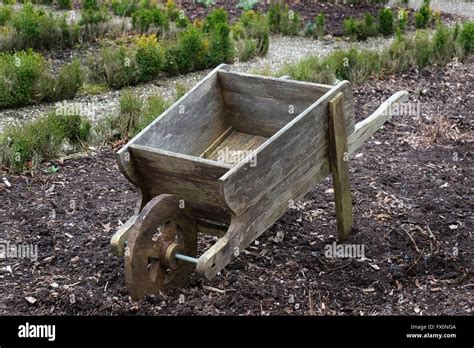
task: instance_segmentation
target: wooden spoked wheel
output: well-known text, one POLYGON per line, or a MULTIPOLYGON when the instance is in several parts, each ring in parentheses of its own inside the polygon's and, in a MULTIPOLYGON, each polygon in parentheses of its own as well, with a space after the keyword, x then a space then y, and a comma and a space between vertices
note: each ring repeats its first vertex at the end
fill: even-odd
POLYGON ((188 211, 180 206, 180 201, 176 196, 164 194, 156 197, 146 204, 137 219, 130 233, 128 240, 128 245, 125 250, 125 273, 127 287, 133 299, 140 299, 149 294, 155 294, 173 287, 183 287, 186 283, 194 269, 195 265, 177 260, 174 254, 179 253, 196 258, 197 248, 197 230, 195 221, 188 211))

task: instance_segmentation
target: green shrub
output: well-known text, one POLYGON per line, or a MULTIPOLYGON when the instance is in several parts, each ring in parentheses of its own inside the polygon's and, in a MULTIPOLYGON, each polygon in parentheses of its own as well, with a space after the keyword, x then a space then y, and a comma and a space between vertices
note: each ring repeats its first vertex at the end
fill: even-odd
POLYGON ((176 26, 181 29, 184 28, 188 27, 191 23, 189 19, 184 12, 185 11, 180 11, 176 19, 176 26))
POLYGON ((419 31, 407 38, 402 35, 395 38, 390 47, 381 51, 358 50, 354 49, 346 50, 338 50, 323 59, 312 56, 305 58, 296 64, 287 64, 274 76, 289 75, 296 79, 333 84, 334 78, 350 80, 354 83, 360 83, 374 75, 380 76, 385 73, 396 73, 405 71, 415 66, 423 68, 435 62, 443 63, 454 57, 463 58, 465 53, 461 46, 465 43, 467 48, 472 50, 474 39, 473 21, 463 23, 462 29, 458 26, 451 28, 440 26, 431 38, 426 31, 419 31), (466 39, 461 41, 464 29, 466 39))
POLYGON ((99 11, 100 9, 100 4, 98 0, 82 0, 82 8, 86 10, 90 10, 99 11))
POLYGON ((2 26, 6 24, 10 19, 12 15, 12 11, 11 6, 7 5, 1 5, 0 8, 0 26, 2 26))
POLYGON ((58 8, 61 9, 70 9, 72 8, 72 4, 71 0, 58 0, 57 3, 58 8))
POLYGON ((397 29, 399 32, 403 32, 406 30, 408 21, 408 11, 404 9, 399 9, 397 17, 397 29))
POLYGON ((269 28, 267 20, 263 14, 259 12, 249 11, 245 11, 241 16, 239 21, 234 24, 233 29, 233 37, 235 41, 240 39, 244 41, 242 50, 238 54, 240 59, 244 61, 256 56, 264 56, 268 52, 269 44, 269 28))
POLYGON ((301 19, 299 13, 289 9, 289 7, 285 6, 280 17, 280 25, 279 29, 282 34, 287 35, 298 35, 302 24, 301 19))
POLYGON ((134 50, 128 48, 123 46, 107 46, 102 48, 101 48, 99 57, 91 56, 89 58, 88 66, 90 70, 89 77, 93 83, 103 83, 113 89, 119 89, 125 86, 130 86, 136 84, 139 80, 139 69, 136 62, 134 50))
POLYGON ((179 34, 178 47, 176 59, 177 69, 179 73, 187 73, 196 70, 203 69, 206 65, 206 59, 207 51, 204 38, 201 32, 192 26, 189 26, 186 30, 179 34))
POLYGON ((376 28, 373 17, 370 13, 366 13, 363 21, 359 21, 351 17, 351 18, 344 20, 343 25, 343 31, 345 36, 349 36, 350 38, 359 40, 360 41, 366 40, 368 37, 376 35, 376 28))
POLYGON ((324 35, 325 31, 325 14, 321 12, 317 17, 316 15, 314 22, 314 26, 313 37, 318 38, 322 37, 324 35))
POLYGON ((144 82, 149 81, 158 75, 162 68, 164 59, 163 52, 156 39, 156 35, 152 35, 148 36, 142 35, 137 41, 137 46, 136 59, 138 67, 139 72, 139 79, 144 82))
POLYGON ((75 96, 81 87, 83 82, 83 72, 81 68, 81 62, 76 59, 70 63, 65 65, 59 70, 58 75, 56 79, 52 93, 49 98, 50 100, 71 99, 75 96))
POLYGON ((43 23, 44 16, 42 12, 36 11, 31 3, 26 3, 21 10, 15 13, 12 19, 12 25, 17 31, 19 35, 26 44, 32 47, 40 40, 41 28, 43 23))
POLYGON ((57 112, 51 112, 46 115, 35 120, 19 126, 11 126, 7 128, 0 138, 0 162, 15 172, 20 172, 28 169, 44 160, 55 160, 61 152, 63 152, 66 145, 75 149, 82 147, 82 144, 88 140, 91 130, 91 123, 87 120, 76 114, 68 114, 57 112))
POLYGON ((285 64, 283 68, 277 73, 277 76, 288 75, 297 80, 307 81, 325 84, 334 84, 335 76, 333 72, 327 63, 315 56, 310 56, 305 58, 296 64, 285 64))
POLYGON ((359 30, 359 25, 358 21, 355 18, 351 17, 349 18, 344 20, 343 23, 343 31, 345 36, 356 38, 358 34, 359 30))
POLYGON ((268 11, 268 20, 270 31, 276 33, 280 31, 280 26, 281 16, 282 12, 281 7, 278 3, 274 5, 270 5, 268 11))
POLYGON ((459 43, 466 53, 467 54, 471 54, 474 50, 474 21, 469 21, 464 23, 463 23, 462 27, 458 34, 456 38, 459 43))
POLYGON ((364 24, 363 31, 365 31, 365 35, 368 37, 375 36, 377 35, 377 29, 374 20, 373 16, 369 13, 366 13, 364 16, 364 24))
POLYGON ((383 57, 384 66, 385 70, 390 73, 403 72, 409 69, 413 66, 412 49, 412 43, 407 40, 402 36, 398 36, 393 42, 387 50, 382 53, 383 57))
POLYGON ((166 12, 168 17, 171 21, 175 21, 177 20, 180 13, 180 12, 177 6, 174 1, 175 0, 167 0, 165 7, 166 7, 166 12))
POLYGON ((394 31, 394 20, 392 10, 389 8, 384 8, 379 10, 379 30, 382 35, 392 35, 394 31))
POLYGON ((44 59, 39 53, 35 53, 31 51, 25 52, 24 51, 13 54, 0 53, 0 108, 6 108, 29 104, 36 101, 40 101, 43 97, 45 92, 41 89, 41 85, 48 73, 48 68, 44 59))
POLYGON ((152 95, 147 98, 146 102, 136 94, 127 90, 122 93, 119 102, 120 107, 118 115, 112 115, 104 119, 99 127, 102 131, 108 133, 101 135, 111 141, 122 139, 130 139, 138 133, 156 118, 162 114, 170 105, 170 102, 157 95, 152 95))
POLYGON ((381 69, 381 63, 379 54, 377 52, 373 52, 369 50, 359 50, 352 48, 348 50, 342 50, 336 51, 324 59, 323 64, 329 66, 332 70, 337 78, 341 80, 348 80, 354 83, 359 83, 364 81, 374 74, 378 73, 381 69))
POLYGON ((431 20, 431 16, 432 12, 430 6, 430 0, 423 0, 423 3, 419 10, 419 11, 416 12, 414 16, 415 20, 415 27, 419 29, 426 28, 429 24, 431 20))
POLYGON ((234 48, 231 41, 230 36, 230 31, 229 27, 227 23, 218 23, 212 32, 210 36, 210 42, 207 63, 208 61, 208 66, 212 67, 222 63, 231 63, 233 60, 234 52, 234 48))
POLYGON ((413 39, 413 48, 412 52, 414 60, 414 62, 419 68, 423 68, 431 64, 433 56, 433 46, 428 33, 422 31, 418 31, 415 35, 413 39))
POLYGON ((227 25, 228 21, 228 17, 227 12, 223 9, 219 8, 214 10, 205 18, 203 26, 203 31, 208 33, 214 31, 220 24, 224 24, 227 25))
POLYGON ((102 10, 82 9, 81 13, 81 17, 79 21, 79 25, 84 26, 96 25, 100 23, 107 22, 110 18, 109 14, 106 11, 102 10))
POLYGON ((58 75, 55 79, 49 71, 49 66, 41 54, 30 51, 22 51, 14 54, 0 53, 0 109, 32 104, 43 101, 53 101, 68 98, 73 98, 82 84, 82 73, 79 61, 74 61, 63 66, 59 71, 58 75))
POLYGON ((174 89, 175 89, 174 93, 175 97, 175 101, 179 99, 187 93, 190 88, 185 84, 181 82, 177 82, 174 89))
POLYGON ((133 13, 137 11, 139 7, 139 1, 137 0, 112 0, 111 5, 112 10, 115 15, 124 17, 125 16, 130 17, 133 13))
POLYGON ((298 35, 302 26, 302 22, 299 13, 292 10, 286 4, 283 8, 278 4, 274 5, 271 5, 268 10, 268 21, 269 27, 271 32, 277 33, 281 33, 285 35, 298 35))
POLYGON ((444 25, 438 22, 437 28, 433 36, 433 49, 434 59, 441 64, 445 64, 453 58, 456 53, 455 41, 453 39, 452 32, 444 25))
POLYGON ((132 25, 133 29, 143 33, 147 32, 152 26, 165 31, 169 29, 169 21, 165 12, 158 8, 151 9, 141 9, 132 14, 132 25))

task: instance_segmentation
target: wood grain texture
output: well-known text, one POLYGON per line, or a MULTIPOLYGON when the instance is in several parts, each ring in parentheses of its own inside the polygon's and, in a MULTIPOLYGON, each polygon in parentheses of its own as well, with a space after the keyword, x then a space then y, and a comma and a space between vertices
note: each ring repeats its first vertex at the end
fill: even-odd
POLYGON ((153 165, 155 171, 179 176, 209 179, 218 179, 230 169, 232 168, 232 164, 221 163, 216 161, 167 151, 137 144, 132 144, 130 147, 130 151, 134 160, 135 166, 141 167, 139 162, 144 159, 148 162, 153 165))
MULTIPOLYGON (((295 168, 302 165, 306 160, 315 165, 328 159, 328 138, 327 134, 328 128, 328 103, 336 94, 347 90, 349 82, 345 81, 338 84, 322 97, 258 148, 256 155, 257 166, 252 167, 250 163, 239 163, 221 177, 224 187, 224 194, 228 205, 237 216, 256 204, 266 192, 273 189, 295 168)), ((351 127, 348 118, 352 116, 345 114, 346 129, 351 127)))
POLYGON ((342 112, 343 97, 343 93, 338 93, 329 103, 329 150, 330 166, 333 179, 335 203, 337 225, 338 237, 339 241, 344 241, 348 236, 352 228, 353 222, 352 202, 350 189, 349 170, 348 162, 349 156, 347 146, 347 136, 344 121, 343 110, 342 112))
MULTIPOLYGON (((279 78, 273 78, 234 72, 218 72, 218 77, 222 90, 227 117, 235 130, 246 133, 269 137, 282 128, 333 87, 332 86, 316 84, 279 78)), ((353 97, 350 84, 346 84, 344 90, 345 96, 344 111, 348 116, 348 131, 352 134, 354 123, 353 97)))
POLYGON ((171 108, 164 113, 156 124, 135 143, 157 148, 168 151, 186 154, 194 156, 198 156, 220 135, 227 129, 230 125, 224 114, 223 109, 224 104, 222 96, 217 80, 217 76, 213 75, 208 79, 198 88, 178 105, 171 108))
POLYGON ((301 102, 285 99, 278 99, 238 93, 230 91, 223 91, 226 114, 230 123, 235 130, 240 132, 257 135, 265 137, 270 137, 292 120, 319 98, 320 94, 315 94, 313 101, 301 102))
POLYGON ((134 145, 130 147, 130 152, 134 159, 134 165, 142 176, 146 179, 144 183, 148 192, 152 197, 162 194, 172 194, 184 199, 186 203, 191 202, 197 204, 204 203, 224 209, 228 210, 222 194, 222 187, 218 177, 224 174, 229 169, 230 165, 220 163, 195 157, 182 158, 174 154, 167 154, 160 150, 138 145, 134 145))
POLYGON ((271 99, 281 99, 296 102, 312 103, 331 89, 333 86, 312 83, 292 80, 255 75, 238 72, 223 72, 219 71, 217 74, 221 88, 224 90, 241 94, 250 95, 271 99))

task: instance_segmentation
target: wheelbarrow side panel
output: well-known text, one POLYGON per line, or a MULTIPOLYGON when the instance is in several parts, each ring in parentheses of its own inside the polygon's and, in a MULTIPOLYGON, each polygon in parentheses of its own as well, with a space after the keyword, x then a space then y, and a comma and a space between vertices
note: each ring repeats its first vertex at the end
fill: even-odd
POLYGON ((255 134, 265 137, 272 136, 332 88, 333 86, 251 75, 243 73, 219 71, 218 76, 224 99, 227 115, 234 130, 242 133, 255 134))
MULTIPOLYGON (((275 189, 282 182, 285 177, 290 176, 301 166, 309 163, 315 166, 328 161, 328 103, 339 92, 343 92, 345 101, 343 110, 347 133, 351 134, 354 128, 352 102, 352 90, 349 82, 345 81, 335 86, 273 136, 259 148, 254 156, 256 160, 256 166, 252 163, 243 161, 230 170, 221 178, 223 182, 225 199, 228 205, 236 215, 240 215, 246 210, 253 207, 267 192, 275 189)), ((311 182, 309 189, 318 182, 311 182)), ((291 183, 290 187, 297 186, 291 183)), ((272 210, 271 206, 266 208, 272 210)))
MULTIPOLYGON (((212 211, 230 211, 226 203, 222 194, 222 186, 218 179, 231 168, 231 165, 226 164, 181 154, 178 154, 145 146, 135 144, 130 146, 130 150, 136 169, 145 180, 144 182, 146 191, 153 197, 162 194, 172 194, 184 200, 183 204, 193 204, 197 207, 212 206, 212 211)), ((197 211, 192 211, 196 215, 202 215, 197 211)))

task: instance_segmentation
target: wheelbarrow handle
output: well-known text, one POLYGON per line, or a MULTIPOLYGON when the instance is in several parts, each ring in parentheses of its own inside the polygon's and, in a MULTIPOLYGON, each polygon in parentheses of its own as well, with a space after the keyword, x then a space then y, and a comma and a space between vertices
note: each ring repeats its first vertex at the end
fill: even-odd
POLYGON ((398 105, 404 102, 408 99, 408 91, 400 91, 392 95, 389 99, 388 99, 371 115, 355 125, 355 130, 348 138, 348 151, 350 155, 356 150, 380 128, 391 116, 393 110, 398 107, 398 105))

